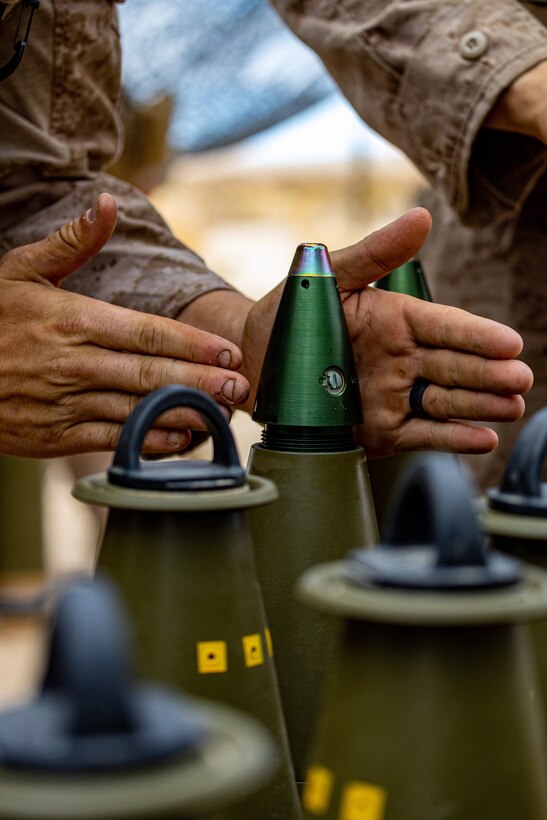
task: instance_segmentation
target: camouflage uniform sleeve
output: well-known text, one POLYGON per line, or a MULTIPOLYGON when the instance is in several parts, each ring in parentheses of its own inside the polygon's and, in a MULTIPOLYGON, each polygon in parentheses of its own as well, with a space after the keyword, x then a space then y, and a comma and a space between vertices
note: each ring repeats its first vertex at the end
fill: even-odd
POLYGON ((539 18, 547 23, 547 7, 544 2, 522 3, 517 0, 394 0, 388 4, 383 0, 270 0, 294 32, 317 52, 359 115, 390 142, 402 149, 463 220, 470 224, 486 224, 508 212, 516 212, 545 169, 547 162, 546 149, 534 138, 480 128, 500 93, 524 72, 547 57, 547 31, 539 18))
POLYGON ((135 310, 174 318, 194 299, 210 291, 231 288, 228 284, 209 269, 201 258, 176 238, 144 194, 132 186, 105 173, 98 173, 89 179, 48 180, 15 187, 0 194, 0 224, 4 226, 0 233, 0 252, 36 241, 55 231, 65 222, 92 206, 97 195, 104 191, 111 193, 118 203, 118 222, 114 235, 101 252, 81 269, 64 280, 62 288, 135 310))
MULTIPOLYGON (((120 46, 115 3, 110 0, 42 0, 33 24, 28 50, 18 70, 0 86, 0 251, 37 241, 92 206, 98 193, 108 191, 118 200, 119 217, 114 237, 94 260, 64 281, 62 287, 122 306, 174 318, 194 299, 209 291, 229 288, 200 258, 176 238, 142 192, 102 171, 114 159, 121 143, 121 126, 117 111, 120 76, 120 46)), ((12 42, 18 14, 10 15, 1 31, 7 45, 12 42)))

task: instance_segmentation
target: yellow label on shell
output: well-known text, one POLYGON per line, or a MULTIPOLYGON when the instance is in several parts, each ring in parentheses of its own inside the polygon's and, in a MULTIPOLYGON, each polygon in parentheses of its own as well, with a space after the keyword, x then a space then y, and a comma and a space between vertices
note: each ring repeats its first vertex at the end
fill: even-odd
POLYGON ((382 820, 384 816, 384 811, 387 797, 387 793, 384 788, 371 784, 355 781, 347 784, 343 789, 340 809, 339 820, 382 820))
POLYGON ((334 779, 333 773, 325 767, 320 765, 312 765, 308 770, 302 796, 302 803, 305 809, 311 814, 320 815, 325 813, 329 807, 332 791, 334 779))
POLYGON ((264 631, 265 633, 265 637, 268 654, 271 657, 273 657, 273 646, 270 629, 266 627, 264 631))
POLYGON ((264 655, 261 635, 258 633, 254 634, 248 635, 242 638, 245 663, 247 667, 253 667, 262 664, 264 661, 264 655))
POLYGON ((201 674, 210 674, 226 672, 228 667, 227 660, 227 646, 225 641, 206 641, 197 643, 197 656, 198 672, 201 674))

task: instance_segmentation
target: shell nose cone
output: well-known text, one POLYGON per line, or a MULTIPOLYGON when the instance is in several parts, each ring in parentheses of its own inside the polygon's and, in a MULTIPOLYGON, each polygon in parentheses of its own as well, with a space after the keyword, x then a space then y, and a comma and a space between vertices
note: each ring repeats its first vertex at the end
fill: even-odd
POLYGON ((324 244, 318 243, 303 243, 297 247, 289 272, 289 276, 313 276, 334 277, 334 273, 328 250, 324 244))
MULTIPOLYGON (((316 428, 310 435, 324 437, 317 428, 340 428, 342 437, 354 446, 351 427, 362 422, 359 384, 346 319, 328 251, 324 244, 306 243, 298 246, 285 284, 272 330, 258 386, 253 418, 268 426, 268 437, 274 427, 293 427, 316 428)), ((276 439, 275 446, 281 446, 276 439)))

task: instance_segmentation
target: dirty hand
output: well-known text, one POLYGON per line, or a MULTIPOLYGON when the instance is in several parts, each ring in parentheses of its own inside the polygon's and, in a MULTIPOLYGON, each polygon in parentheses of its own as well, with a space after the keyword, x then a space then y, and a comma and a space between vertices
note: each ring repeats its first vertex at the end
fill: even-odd
MULTIPOLYGON (((525 406, 520 394, 531 388, 532 374, 526 364, 513 360, 522 351, 521 337, 508 327, 455 308, 424 302, 412 297, 369 288, 368 284, 405 262, 417 252, 429 232, 432 219, 424 208, 416 208, 354 245, 331 254, 338 281, 359 375, 365 422, 358 430, 358 437, 370 457, 384 456, 395 452, 425 448, 465 453, 489 452, 497 446, 497 436, 491 428, 469 424, 465 421, 513 421, 522 415, 525 406), (423 406, 432 419, 420 419, 411 414, 408 392, 419 377, 431 381, 423 396, 423 406)), ((240 344, 244 353, 244 369, 252 385, 256 385, 270 330, 282 290, 282 284, 249 309, 240 344)))
MULTIPOLYGON (((110 238, 116 222, 116 203, 110 195, 101 193, 93 209, 40 242, 12 250, 0 259, 0 454, 44 457, 114 449, 123 422, 142 396, 164 384, 179 383, 197 387, 214 396, 220 404, 232 406, 245 401, 250 390, 246 378, 237 372, 243 358, 240 350, 232 342, 172 320, 136 312, 58 289, 60 282, 94 256, 110 238)), ((161 417, 145 441, 145 450, 156 452, 175 452, 190 444, 189 427, 202 427, 192 411, 174 410, 161 417)))
POLYGON ((373 281, 414 255, 425 239, 430 227, 430 215, 425 209, 415 208, 397 220, 350 247, 332 254, 359 374, 365 423, 359 430, 359 437, 370 457, 406 450, 430 449, 464 453, 484 453, 494 449, 499 439, 492 429, 466 422, 514 421, 525 411, 521 395, 531 387, 533 376, 527 365, 514 359, 521 353, 522 340, 516 332, 503 325, 456 308, 425 302, 411 297, 367 287, 373 281), (431 419, 418 418, 410 412, 409 392, 418 377, 431 382, 423 395, 422 406, 431 419))

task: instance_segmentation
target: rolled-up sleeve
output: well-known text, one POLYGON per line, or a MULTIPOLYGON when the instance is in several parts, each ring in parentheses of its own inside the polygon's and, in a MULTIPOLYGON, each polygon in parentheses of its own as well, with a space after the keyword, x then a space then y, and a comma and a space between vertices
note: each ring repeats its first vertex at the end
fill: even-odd
MULTIPOLYGON (((118 223, 113 237, 97 256, 63 282, 63 288, 133 309, 174 318, 193 300, 212 290, 230 287, 205 265, 204 261, 174 235, 144 194, 132 186, 113 177, 101 170, 114 159, 121 145, 121 125, 117 109, 120 80, 120 44, 115 3, 110 0, 41 0, 26 54, 18 70, 0 85, 0 253, 43 238, 93 205, 98 194, 107 190, 118 202, 118 223)), ((3 44, 9 46, 17 28, 17 13, 7 20, 3 44)))
POLYGON ((142 192, 132 186, 105 173, 99 173, 82 180, 46 180, 18 186, 0 192, 0 253, 41 239, 92 206, 99 193, 106 191, 114 196, 118 204, 118 223, 112 238, 92 260, 64 280, 62 288, 136 310, 174 318, 194 299, 213 290, 230 289, 229 285, 207 267, 202 258, 173 236, 170 229, 142 192))
POLYGON ((522 135, 480 128, 500 94, 520 75, 547 57, 547 29, 519 0, 392 0, 271 0, 275 7, 297 35, 317 52, 354 108, 371 127, 405 152, 423 174, 466 223, 479 223, 495 219, 505 212, 518 209, 547 164, 547 151, 538 140, 522 135))

